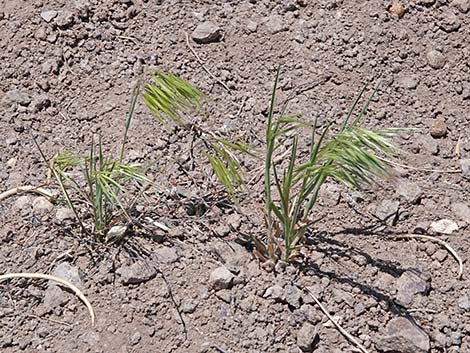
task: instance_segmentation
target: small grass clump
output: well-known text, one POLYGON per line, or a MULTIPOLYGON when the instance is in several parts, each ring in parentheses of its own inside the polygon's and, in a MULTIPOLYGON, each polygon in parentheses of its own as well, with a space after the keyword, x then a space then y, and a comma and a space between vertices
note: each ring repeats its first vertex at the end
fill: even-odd
MULTIPOLYGON (((329 179, 334 179, 351 188, 359 189, 362 185, 374 183, 377 178, 384 178, 392 171, 380 155, 389 154, 394 150, 389 138, 401 130, 397 129, 368 130, 362 127, 365 112, 375 91, 357 115, 353 117, 356 108, 365 91, 366 86, 358 96, 339 130, 332 132, 333 128, 329 125, 318 134, 317 121, 302 120, 299 116, 286 116, 287 102, 282 106, 280 115, 276 118, 274 112, 279 72, 278 68, 271 98, 265 137, 264 176, 265 219, 266 231, 265 236, 254 236, 255 255, 263 261, 294 261, 300 254, 307 230, 319 220, 314 217, 314 208, 322 185, 329 179), (300 129, 310 129, 309 149, 300 148, 299 141, 300 129)), ((215 174, 228 191, 231 196, 235 196, 236 189, 243 184, 236 152, 244 152, 251 153, 251 147, 242 144, 232 143, 183 120, 180 115, 190 107, 201 108, 200 99, 204 96, 198 90, 179 78, 171 74, 156 73, 153 77, 154 82, 146 85, 144 97, 147 105, 162 123, 170 121, 197 131, 208 148, 207 156, 215 174)))
POLYGON ((133 114, 139 90, 135 89, 130 110, 124 130, 124 136, 119 157, 110 157, 104 153, 101 138, 95 143, 92 138, 88 156, 78 156, 63 151, 49 161, 40 149, 41 155, 48 165, 49 171, 58 184, 65 203, 73 212, 83 232, 102 242, 115 242, 126 233, 128 226, 132 223, 128 211, 134 202, 126 206, 124 201, 128 196, 129 183, 137 182, 138 188, 142 188, 144 184, 150 183, 149 179, 145 176, 144 171, 140 165, 124 163, 125 146, 127 141, 127 134, 133 114), (112 227, 116 219, 124 219, 124 225, 112 227))

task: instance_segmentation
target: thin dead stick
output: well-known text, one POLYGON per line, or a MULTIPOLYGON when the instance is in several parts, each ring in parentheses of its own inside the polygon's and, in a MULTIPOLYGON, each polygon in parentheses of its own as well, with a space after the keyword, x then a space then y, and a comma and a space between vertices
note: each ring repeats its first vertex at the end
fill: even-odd
POLYGON ((459 173, 462 171, 458 170, 447 169, 445 170, 434 169, 422 168, 414 167, 398 163, 381 157, 376 157, 380 160, 391 165, 392 165, 400 167, 407 169, 413 170, 426 172, 445 173, 459 173))
POLYGON ((358 348, 361 352, 365 353, 369 353, 365 347, 355 339, 355 338, 339 325, 320 302, 309 289, 304 287, 299 287, 309 294, 316 303, 327 317, 341 334, 344 336, 358 348))
POLYGON ((391 237, 397 239, 421 239, 430 240, 436 242, 440 244, 448 250, 458 263, 459 267, 457 278, 457 279, 461 279, 463 272, 464 267, 463 266, 463 262, 455 250, 446 242, 442 240, 435 237, 425 235, 415 234, 406 234, 402 235, 398 235, 388 236, 386 237, 391 237))
POLYGON ((23 193, 36 193, 49 198, 52 198, 53 196, 50 192, 40 187, 38 187, 27 185, 29 186, 23 186, 14 188, 6 191, 0 194, 0 201, 2 201, 7 198, 16 194, 23 193))
POLYGON ((88 300, 82 292, 76 286, 69 282, 61 278, 54 276, 45 274, 37 273, 12 273, 8 274, 0 275, 0 282, 10 279, 17 278, 22 278, 39 279, 50 280, 58 283, 72 290, 76 296, 78 296, 80 299, 86 306, 89 312, 91 319, 92 326, 94 326, 95 316, 93 308, 88 300))
POLYGON ((185 32, 186 42, 188 47, 193 54, 196 58, 200 65, 215 81, 221 85, 230 93, 231 93, 231 91, 227 85, 219 79, 213 74, 207 68, 204 64, 204 63, 198 55, 196 51, 194 50, 190 44, 188 32, 185 32))

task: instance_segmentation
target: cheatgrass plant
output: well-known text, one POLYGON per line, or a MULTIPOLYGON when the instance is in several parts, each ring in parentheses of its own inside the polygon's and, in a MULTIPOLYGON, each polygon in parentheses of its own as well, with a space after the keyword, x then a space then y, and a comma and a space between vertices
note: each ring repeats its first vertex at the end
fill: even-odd
POLYGON ((127 225, 132 223, 128 211, 136 199, 126 205, 125 201, 130 199, 129 191, 130 183, 136 184, 138 189, 143 189, 144 185, 148 185, 151 181, 145 176, 143 168, 139 165, 128 164, 123 161, 127 139, 127 134, 133 115, 138 93, 138 87, 134 91, 130 110, 125 124, 124 133, 120 154, 116 157, 111 157, 104 153, 100 136, 97 144, 92 140, 88 156, 78 156, 65 152, 61 152, 49 160, 40 149, 41 155, 48 164, 49 170, 59 187, 66 205, 73 211, 82 231, 100 241, 106 242, 117 241, 116 236, 122 236, 126 233, 127 225), (122 224, 127 224, 117 229, 111 225, 118 219, 123 219, 122 224))
POLYGON ((187 119, 187 114, 191 109, 202 113, 202 106, 201 101, 206 97, 202 92, 187 82, 172 73, 155 72, 152 76, 153 82, 146 84, 144 90, 143 96, 147 106, 162 124, 174 123, 181 127, 194 132, 194 137, 200 141, 205 148, 204 154, 207 158, 218 180, 226 189, 231 197, 236 201, 236 192, 243 184, 243 179, 241 175, 241 168, 240 163, 237 157, 237 152, 250 153, 251 149, 246 143, 238 141, 230 141, 217 132, 204 129, 187 119))
POLYGON ((266 235, 254 239, 256 256, 262 260, 281 261, 288 262, 297 260, 304 242, 306 232, 316 221, 314 209, 321 186, 330 178, 338 181, 349 187, 360 189, 362 185, 374 183, 377 178, 384 178, 392 171, 379 155, 390 154, 394 148, 389 138, 398 132, 398 129, 369 130, 362 127, 365 112, 376 89, 354 118, 353 115, 366 87, 360 93, 338 131, 333 133, 331 124, 318 133, 317 121, 307 122, 296 116, 285 116, 287 102, 282 108, 280 115, 276 118, 274 113, 279 70, 278 68, 271 99, 266 132, 266 144, 264 178, 265 212, 266 235), (306 127, 310 129, 309 149, 299 149, 299 134, 295 133, 306 127), (286 163, 281 163, 276 160, 276 155, 288 144, 286 163))
MULTIPOLYGON (((367 85, 359 94, 341 126, 335 130, 331 125, 318 132, 317 121, 305 121, 299 115, 291 116, 286 115, 287 102, 281 107, 279 116, 275 117, 275 104, 279 72, 278 68, 271 99, 266 130, 264 170, 264 185, 266 234, 254 238, 255 254, 261 261, 295 261, 299 255, 304 243, 306 231, 319 220, 314 218, 314 209, 321 186, 329 179, 334 179, 352 188, 360 189, 362 185, 374 183, 377 178, 383 178, 390 174, 391 170, 380 156, 389 154, 394 150, 389 138, 401 130, 397 129, 368 130, 361 125, 367 108, 376 90, 356 114, 356 109, 365 92, 367 85), (299 143, 299 137, 304 129, 310 129, 308 149, 299 143)), ((203 94, 188 83, 171 74, 157 73, 153 76, 153 82, 145 86, 144 98, 148 106, 163 124, 170 121, 198 132, 208 149, 207 156, 216 176, 226 188, 231 196, 235 196, 236 189, 244 184, 240 171, 240 164, 236 156, 238 152, 252 153, 252 149, 244 144, 231 142, 220 137, 212 131, 206 131, 185 120, 182 116, 189 109, 200 109, 203 94)))

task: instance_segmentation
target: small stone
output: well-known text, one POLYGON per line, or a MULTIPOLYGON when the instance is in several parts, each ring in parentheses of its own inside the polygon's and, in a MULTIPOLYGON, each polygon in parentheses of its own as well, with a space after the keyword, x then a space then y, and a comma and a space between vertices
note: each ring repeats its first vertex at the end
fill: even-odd
POLYGON ((32 202, 31 197, 30 197, 27 195, 23 195, 19 197, 15 200, 14 207, 16 209, 23 210, 31 207, 32 206, 32 202))
MULTIPOLYGON (((66 280, 81 289, 83 287, 83 283, 80 275, 78 269, 67 262, 62 262, 56 266, 53 272, 53 275, 66 280)), ((55 282, 49 282, 50 285, 56 285, 55 282)))
POLYGON ((61 223, 67 220, 73 220, 75 216, 75 215, 72 209, 65 207, 61 207, 57 209, 55 218, 61 223))
POLYGON ((408 270, 403 273, 396 281, 397 292, 396 297, 397 302, 401 305, 407 308, 411 305, 416 294, 427 294, 430 289, 430 277, 422 273, 415 271, 410 271, 408 270))
POLYGON ((432 257, 434 259, 440 262, 444 262, 445 260, 448 256, 448 252, 446 250, 442 249, 441 249, 437 251, 436 251, 432 257))
POLYGON ((448 33, 456 31, 460 28, 461 24, 457 16, 451 12, 445 14, 438 26, 443 30, 448 33))
POLYGON ((74 17, 72 12, 68 11, 59 11, 55 20, 55 24, 59 27, 65 29, 71 26, 74 22, 74 17))
POLYGON ((175 249, 174 248, 166 247, 162 247, 160 248, 159 248, 154 251, 154 255, 158 262, 166 264, 170 264, 174 263, 178 261, 179 257, 175 249))
POLYGON ((458 202, 451 204, 451 209, 457 218, 470 224, 470 207, 465 203, 461 202, 458 202))
POLYGON ((423 192, 420 186, 416 183, 403 180, 398 183, 396 187, 396 193, 407 201, 413 204, 415 204, 419 203, 422 197, 423 193, 423 192))
POLYGON ((470 179, 470 159, 461 159, 460 162, 460 166, 463 178, 470 179))
POLYGON ((418 326, 412 323, 404 317, 398 317, 390 320, 382 334, 380 335, 376 346, 379 351, 385 352, 416 353, 428 353, 430 348, 430 340, 428 335, 418 326))
POLYGON ((465 311, 470 311, 470 297, 467 295, 463 296, 458 299, 458 307, 464 310, 465 311))
POLYGON ((430 133, 433 138, 441 138, 446 136, 447 132, 447 125, 445 121, 446 120, 441 117, 437 118, 437 120, 436 118, 431 127, 430 133))
POLYGON ((442 234, 451 234, 458 230, 459 228, 457 224, 453 221, 448 219, 441 219, 441 220, 433 222, 430 225, 430 230, 435 233, 442 234))
POLYGON ((230 288, 233 284, 234 276, 225 266, 221 266, 212 271, 210 275, 209 281, 211 285, 215 290, 226 289, 230 288))
POLYGON ((9 168, 13 168, 15 167, 17 162, 17 158, 15 157, 10 158, 6 163, 6 166, 9 168))
POLYGON ((290 285, 286 285, 284 289, 285 294, 284 292, 285 301, 291 306, 295 308, 300 308, 302 295, 301 291, 295 286, 290 285))
POLYGON ((248 20, 245 25, 246 30, 252 33, 256 32, 258 27, 258 23, 252 20, 248 20))
POLYGON ((30 104, 31 100, 30 96, 24 92, 17 89, 12 89, 14 90, 11 90, 6 93, 6 97, 12 102, 16 103, 23 106, 27 106, 30 104))
POLYGON ((418 4, 421 5, 428 6, 432 6, 435 2, 437 0, 418 0, 418 4))
POLYGON ((129 344, 129 345, 134 346, 138 344, 141 340, 142 336, 140 332, 136 331, 130 336, 128 340, 129 344))
POLYGON ((263 295, 264 298, 269 298, 279 302, 284 300, 284 290, 281 286, 277 285, 275 285, 266 289, 265 293, 263 295))
POLYGON ((393 225, 396 221, 397 216, 399 208, 399 201, 395 200, 391 200, 385 199, 387 200, 382 200, 376 207, 374 214, 381 220, 393 225))
POLYGON ((458 9, 461 12, 465 14, 469 12, 470 8, 470 0, 454 0, 452 3, 452 5, 458 9))
POLYGON ((47 11, 42 11, 40 15, 42 19, 48 23, 52 21, 58 14, 58 12, 54 10, 45 10, 47 11))
POLYGON ((309 322, 305 322, 302 326, 297 333, 297 344, 300 349, 304 352, 313 352, 315 342, 318 338, 318 331, 316 327, 309 322))
POLYGON ((32 201, 33 211, 36 213, 47 213, 51 211, 54 207, 54 205, 46 198, 41 196, 36 198, 32 201))
POLYGON ((194 313, 199 303, 196 300, 192 299, 184 299, 182 303, 181 308, 182 313, 189 314, 194 313))
POLYGON ((210 21, 206 21, 201 24, 199 24, 193 32, 191 36, 193 40, 197 43, 202 44, 206 44, 214 42, 218 42, 222 37, 223 30, 217 25, 210 21))
POLYGON ((58 74, 60 69, 61 63, 62 65, 61 61, 55 58, 51 58, 42 63, 41 68, 42 73, 47 74, 53 73, 54 74, 58 74))
POLYGON ((402 18, 405 14, 406 12, 406 8, 399 2, 395 0, 393 0, 389 10, 390 13, 397 16, 398 18, 402 18))
POLYGON ((437 141, 435 139, 428 135, 423 135, 418 137, 418 143, 421 148, 428 153, 432 155, 438 155, 439 151, 439 145, 437 141))
POLYGON ((280 15, 273 15, 268 18, 266 22, 266 26, 268 30, 271 34, 276 34, 280 32, 288 30, 288 28, 283 19, 280 15))
POLYGON ((137 284, 148 281, 156 276, 157 270, 152 266, 147 263, 143 262, 137 262, 129 266, 122 266, 115 271, 120 275, 120 280, 122 284, 126 285, 133 284, 137 284))
POLYGON ((439 51, 435 49, 431 49, 433 50, 428 51, 426 57, 428 65, 434 69, 440 69, 444 67, 446 62, 446 57, 439 51))

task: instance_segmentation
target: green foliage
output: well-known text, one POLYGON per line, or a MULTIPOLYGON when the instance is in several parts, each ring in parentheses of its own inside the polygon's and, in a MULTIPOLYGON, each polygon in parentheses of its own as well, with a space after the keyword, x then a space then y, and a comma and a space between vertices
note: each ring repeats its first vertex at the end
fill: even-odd
POLYGON ((208 131, 184 119, 184 114, 191 109, 195 109, 201 112, 201 100, 205 97, 202 93, 190 84, 178 77, 170 73, 157 72, 152 77, 154 83, 148 83, 145 87, 145 91, 143 95, 146 104, 162 124, 166 124, 172 122, 189 130, 195 132, 195 138, 201 140, 206 149, 205 154, 218 180, 226 189, 231 197, 236 200, 236 190, 243 185, 243 179, 240 173, 240 164, 236 156, 236 152, 242 152, 249 153, 251 147, 240 142, 233 142, 226 139, 212 131, 208 131))
MULTIPOLYGON (((279 74, 278 70, 271 99, 266 132, 266 151, 264 176, 265 194, 265 206, 266 236, 255 238, 256 254, 261 260, 284 261, 293 261, 299 254, 299 250, 302 248, 306 229, 319 220, 312 217, 314 207, 321 187, 328 178, 333 178, 349 187, 360 188, 364 184, 371 184, 378 178, 387 176, 390 172, 388 166, 377 155, 391 153, 393 147, 388 138, 400 130, 394 129, 373 131, 362 128, 360 124, 370 100, 369 99, 352 123, 350 120, 357 104, 364 93, 363 89, 350 111, 338 133, 331 133, 331 126, 326 127, 317 137, 317 122, 306 122, 297 117, 286 117, 282 115, 276 119, 274 115, 276 93, 279 74), (289 133, 308 126, 311 130, 309 151, 300 151, 298 133, 290 137, 289 133), (281 173, 275 155, 286 139, 290 139, 290 151, 281 173)), ((282 112, 287 109, 284 105, 282 112)))
POLYGON ((58 184, 67 206, 72 209, 84 233, 91 235, 101 241, 108 241, 107 233, 114 219, 121 217, 130 220, 123 201, 130 182, 150 183, 140 166, 123 163, 124 152, 127 139, 127 133, 133 115, 138 89, 135 89, 128 118, 126 122, 123 141, 119 158, 114 159, 104 155, 101 137, 96 145, 92 140, 88 156, 78 156, 65 152, 60 153, 48 161, 40 149, 41 154, 48 164, 49 170, 58 184), (84 220, 92 218, 92 223, 89 227, 84 220))

